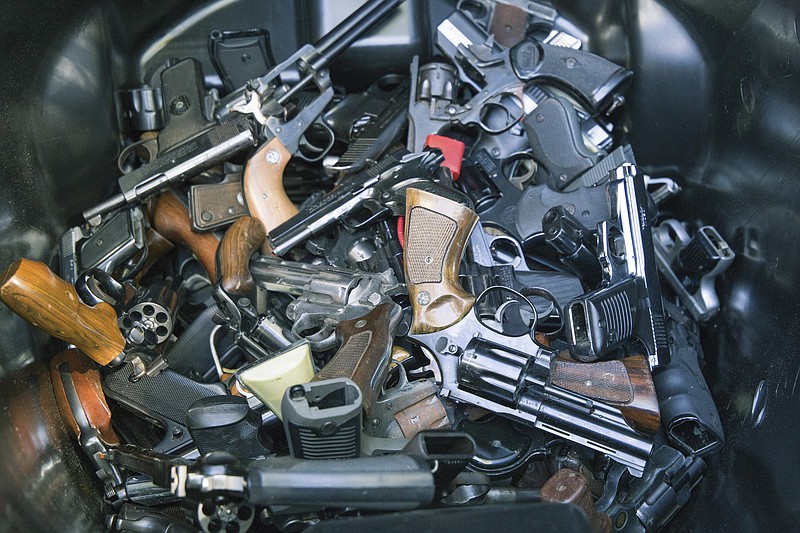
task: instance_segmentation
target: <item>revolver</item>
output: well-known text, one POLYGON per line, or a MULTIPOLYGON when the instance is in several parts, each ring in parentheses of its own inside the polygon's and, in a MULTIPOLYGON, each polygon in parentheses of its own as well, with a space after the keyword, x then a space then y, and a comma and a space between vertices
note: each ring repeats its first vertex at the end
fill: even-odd
POLYGON ((468 238, 477 220, 477 215, 463 204, 423 190, 408 188, 407 197, 405 262, 409 296, 413 312, 409 337, 435 356, 439 369, 443 396, 478 406, 555 434, 609 455, 639 476, 643 470, 653 446, 652 440, 634 430, 632 426, 652 434, 659 428, 660 419, 652 379, 643 358, 589 365, 560 360, 533 340, 537 312, 526 296, 506 287, 492 287, 476 298, 458 286, 458 265, 468 238), (616 396, 616 383, 623 383, 624 397, 616 396), (500 303, 490 311, 485 304, 494 300, 500 303))
POLYGON ((421 148, 427 135, 439 132, 451 124, 472 125, 491 133, 499 133, 511 127, 532 109, 532 100, 523 95, 524 88, 531 82, 548 83, 566 91, 595 115, 614 105, 616 92, 632 76, 631 72, 598 56, 575 49, 543 43, 531 38, 524 40, 509 50, 498 45, 463 12, 455 11, 437 27, 436 45, 452 63, 430 63, 420 67, 417 57, 411 64, 412 79, 409 106, 409 150, 417 150, 421 148), (459 80, 473 88, 476 95, 463 105, 457 102, 459 80))
POLYGON ((390 270, 379 274, 283 260, 269 256, 261 256, 250 261, 250 270, 257 285, 269 291, 287 294, 296 297, 286 308, 286 315, 293 323, 291 330, 294 335, 308 340, 313 350, 326 350, 336 345, 335 328, 340 321, 360 318, 382 303, 392 303, 392 297, 402 295, 405 289, 390 270))

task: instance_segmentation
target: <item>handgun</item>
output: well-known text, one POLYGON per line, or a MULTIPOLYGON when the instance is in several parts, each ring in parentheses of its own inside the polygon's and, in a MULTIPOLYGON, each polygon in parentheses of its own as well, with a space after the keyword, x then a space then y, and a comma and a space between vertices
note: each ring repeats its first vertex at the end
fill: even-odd
POLYGON ((597 511, 611 517, 612 521, 623 525, 614 530, 626 533, 641 533, 658 531, 690 500, 692 492, 701 480, 706 470, 706 464, 703 459, 694 455, 685 456, 678 451, 668 446, 660 446, 653 453, 642 477, 630 480, 630 486, 623 486, 625 470, 613 465, 607 476, 606 487, 601 498, 597 502, 597 511))
MULTIPOLYGON (((597 255, 602 275, 600 287, 570 302, 565 310, 565 326, 570 352, 578 360, 593 361, 624 345, 632 338, 638 339, 646 350, 651 371, 668 364, 670 356, 664 322, 664 315, 651 229, 653 214, 642 175, 635 165, 624 164, 610 173, 606 188, 611 218, 598 224, 597 255)), ((547 224, 548 240, 563 256, 570 253, 569 233, 561 230, 557 223, 558 213, 551 210, 543 218, 543 227, 547 224)))
POLYGON ((535 326, 536 311, 526 297, 506 287, 492 287, 476 299, 458 286, 457 266, 477 216, 464 204, 427 192, 410 188, 407 193, 405 264, 408 290, 413 310, 410 338, 425 347, 436 359, 440 370, 443 396, 478 406, 535 426, 606 454, 627 466, 633 474, 641 475, 653 445, 652 440, 634 431, 633 426, 653 433, 659 426, 657 404, 648 368, 644 364, 630 375, 622 362, 614 362, 616 369, 576 363, 559 362, 552 353, 533 342, 531 328, 535 326), (622 414, 618 406, 636 398, 640 398, 642 409, 622 414), (502 303, 494 312, 484 311, 483 300, 493 298, 502 303), (575 380, 565 379, 565 374, 573 371, 582 378, 575 380), (579 382, 592 384, 578 387, 579 382), (574 392, 563 385, 579 390, 574 392))
POLYGON ((117 315, 111 305, 102 301, 91 307, 82 302, 73 286, 55 275, 43 262, 20 259, 10 265, 0 278, 0 299, 18 315, 46 333, 73 345, 100 365, 119 364, 125 357, 125 341, 117 323, 117 315))
MULTIPOLYGON (((333 94, 327 66, 338 55, 397 8, 403 0, 370 0, 318 41, 314 46, 306 45, 265 75, 252 81, 223 100, 217 110, 217 118, 222 119, 234 112, 250 115, 263 127, 265 141, 248 161, 244 174, 244 192, 250 214, 262 223, 267 234, 297 213, 297 209, 287 196, 283 187, 283 172, 291 157, 298 149, 302 135, 333 99, 333 94), (284 106, 299 92, 313 83, 317 93, 311 102, 306 102, 290 120, 284 120, 284 106), (296 67, 300 70, 301 79, 289 88, 281 82, 281 74, 296 67)), ((263 248, 265 253, 270 252, 266 241, 263 248)))
POLYGON ((156 376, 144 375, 136 381, 132 380, 135 370, 131 364, 126 364, 119 368, 112 370, 105 375, 102 383, 105 394, 120 405, 149 420, 155 421, 166 432, 160 442, 152 447, 156 452, 167 453, 175 453, 191 446, 192 438, 187 425, 186 416, 191 406, 200 399, 213 396, 223 396, 227 394, 227 388, 221 383, 207 384, 194 381, 168 368, 163 370, 156 376))
POLYGON ((103 455, 111 447, 119 445, 120 441, 111 424, 111 412, 103 393, 99 371, 92 361, 75 348, 65 350, 54 357, 50 364, 50 374, 57 405, 68 430, 79 443, 82 449, 92 463, 98 476, 113 485, 122 482, 121 473, 104 459, 103 455))
POLYGON ((702 351, 697 324, 690 319, 680 307, 665 301, 666 323, 672 357, 670 363, 654 372, 653 378, 657 387, 660 409, 670 442, 683 453, 704 457, 717 452, 725 443, 724 431, 717 407, 701 370, 699 360, 702 356, 702 351))
POLYGON ((333 95, 327 68, 328 63, 398 7, 402 0, 381 1, 371 0, 318 41, 315 46, 306 45, 261 77, 249 82, 219 103, 213 121, 206 121, 200 110, 202 97, 195 94, 196 90, 172 99, 166 96, 172 83, 201 84, 196 60, 188 60, 175 65, 162 74, 162 87, 172 118, 179 126, 170 128, 168 124, 159 136, 159 157, 119 179, 121 193, 84 212, 85 220, 99 226, 104 215, 122 207, 139 203, 149 196, 175 183, 191 177, 262 141, 262 145, 250 159, 245 171, 244 186, 250 212, 268 228, 275 225, 270 222, 274 216, 288 218, 295 208, 286 196, 281 183, 283 171, 292 153, 297 150, 301 135, 329 103, 333 95), (297 93, 311 85, 316 86, 317 95, 289 120, 285 120, 284 107, 297 93), (280 81, 282 74, 296 68, 300 69, 301 79, 290 87, 280 81))
POLYGON ((403 287, 390 270, 382 273, 373 273, 284 260, 268 256, 261 256, 250 260, 250 270, 257 285, 270 291, 292 295, 296 298, 287 306, 286 315, 293 322, 292 331, 296 337, 309 339, 313 350, 330 349, 336 345, 335 328, 340 321, 359 318, 384 302, 391 302, 392 297, 403 293, 403 287))
POLYGON ((698 229, 694 235, 690 237, 684 225, 675 219, 667 219, 654 229, 654 248, 659 272, 670 285, 695 319, 699 321, 706 321, 716 315, 720 307, 719 300, 714 286, 716 278, 729 268, 736 254, 713 226, 704 226, 698 229))
MULTIPOLYGON (((439 151, 424 151, 416 153, 396 153, 388 155, 374 165, 358 173, 347 176, 330 192, 278 226, 268 231, 268 241, 275 255, 281 256, 302 242, 320 233, 340 221, 349 218, 348 224, 357 228, 362 227, 393 214, 402 214, 405 188, 420 181, 434 181, 443 158, 439 151)), ((444 178, 439 174, 438 179, 444 178)))
POLYGON ((546 316, 554 311, 559 315, 561 309, 571 300, 583 294, 583 288, 578 277, 569 273, 528 269, 520 243, 510 236, 491 236, 487 234, 481 222, 478 222, 470 237, 467 256, 470 260, 461 266, 460 281, 465 288, 474 295, 480 294, 490 287, 497 286, 507 287, 532 297, 529 289, 546 289, 553 297, 555 301, 545 301, 541 298, 536 298, 533 302, 539 315, 546 316), (553 304, 557 304, 557 309, 553 309, 553 304))
POLYGON ((336 139, 347 143, 347 149, 330 168, 335 171, 358 172, 370 163, 378 160, 398 139, 404 130, 407 122, 407 106, 409 86, 408 79, 400 78, 396 75, 389 74, 379 79, 362 93, 350 94, 326 111, 322 118, 334 133, 336 139))
POLYGON ((452 124, 472 125, 491 133, 499 133, 511 127, 530 111, 523 98, 523 89, 531 82, 550 84, 566 91, 588 109, 591 114, 597 114, 613 105, 615 93, 631 78, 631 72, 600 57, 580 50, 543 43, 531 38, 527 38, 509 50, 498 45, 463 12, 456 11, 438 25, 436 36, 437 47, 453 64, 433 63, 419 67, 418 58, 412 62, 412 77, 409 107, 409 150, 420 150, 428 134, 437 133, 452 124), (459 80, 475 89, 476 95, 463 105, 456 101, 459 80), (501 120, 495 120, 499 114, 486 113, 487 108, 502 108, 501 120))
POLYGON ((315 376, 312 381, 325 380, 335 378, 349 378, 361 389, 363 407, 368 419, 372 416, 373 408, 386 380, 389 370, 394 335, 402 316, 401 307, 394 303, 386 302, 378 305, 362 316, 340 321, 335 329, 340 346, 336 353, 315 376))
POLYGON ((215 260, 220 241, 218 237, 210 233, 201 233, 195 232, 190 222, 188 209, 172 191, 167 191, 157 199, 152 222, 155 229, 167 239, 176 244, 182 244, 189 248, 207 272, 212 283, 216 280, 217 274, 215 260))
POLYGON ((66 282, 74 284, 82 273, 95 268, 111 273, 126 260, 145 248, 146 244, 145 232, 147 226, 143 210, 137 207, 120 212, 109 218, 99 227, 75 226, 66 231, 62 236, 60 243, 60 275, 66 282))

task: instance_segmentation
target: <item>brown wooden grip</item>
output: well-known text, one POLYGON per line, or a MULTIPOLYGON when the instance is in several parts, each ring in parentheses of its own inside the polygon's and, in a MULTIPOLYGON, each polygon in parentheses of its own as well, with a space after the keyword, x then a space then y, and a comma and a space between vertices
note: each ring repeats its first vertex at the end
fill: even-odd
POLYGON ((174 248, 174 244, 151 227, 146 229, 145 238, 148 254, 143 265, 138 273, 134 276, 134 283, 139 284, 141 280, 147 273, 152 266, 174 248))
POLYGON ((187 208, 171 191, 167 191, 158 198, 153 216, 153 227, 163 236, 172 242, 182 244, 189 248, 207 272, 213 283, 217 278, 215 263, 216 254, 219 244, 219 240, 213 233, 197 233, 192 230, 190 215, 187 208))
POLYGON ((243 216, 236 220, 226 232, 221 242, 220 255, 220 265, 221 285, 228 293, 241 295, 249 293, 254 288, 254 281, 249 269, 249 264, 252 254, 261 247, 267 237, 263 226, 259 220, 248 216, 243 216))
POLYGON ((587 479, 578 472, 564 468, 555 473, 541 488, 541 501, 549 503, 565 503, 577 505, 587 516, 593 533, 611 533, 611 521, 609 516, 598 512, 589 492, 587 479))
POLYGON ((406 219, 404 256, 406 280, 409 296, 413 308, 411 334, 423 334, 439 331, 461 320, 473 306, 475 298, 461 287, 458 280, 459 265, 467 241, 478 219, 474 211, 457 202, 420 189, 409 188, 406 193, 406 219))
MULTIPOLYGON (((267 233, 300 212, 286 195, 283 184, 283 174, 291 156, 277 136, 265 144, 249 159, 244 172, 244 191, 249 210, 252 216, 260 221, 267 233)), ((264 253, 271 253, 269 246, 264 240, 262 249, 264 253)))
POLYGON ((54 274, 44 263, 20 258, 3 273, 0 285, 0 299, 16 313, 36 327, 51 335, 75 346, 99 364, 106 365, 119 356, 125 347, 125 341, 118 327, 116 313, 109 304, 103 302, 92 308, 80 301, 74 287, 54 274))
POLYGON ((67 349, 54 357, 50 364, 50 372, 56 401, 60 412, 70 431, 76 439, 80 438, 80 429, 67 396, 66 386, 62 373, 67 372, 81 408, 89 426, 97 430, 99 438, 107 445, 114 446, 119 444, 119 438, 111 426, 111 413, 102 388, 99 370, 95 363, 79 351, 75 349, 67 349))
POLYGON ((590 398, 618 407, 624 418, 635 429, 652 435, 658 431, 660 423, 660 412, 654 385, 646 358, 640 355, 617 360, 589 363, 580 363, 569 360, 555 359, 551 369, 551 381, 555 385, 590 398))
POLYGON ((320 372, 316 374, 312 381, 316 381, 341 377, 349 378, 358 385, 362 393, 364 410, 369 416, 386 379, 390 366, 394 333, 400 321, 402 314, 400 307, 393 303, 382 303, 360 318, 338 322, 336 333, 341 343, 339 350, 320 372))

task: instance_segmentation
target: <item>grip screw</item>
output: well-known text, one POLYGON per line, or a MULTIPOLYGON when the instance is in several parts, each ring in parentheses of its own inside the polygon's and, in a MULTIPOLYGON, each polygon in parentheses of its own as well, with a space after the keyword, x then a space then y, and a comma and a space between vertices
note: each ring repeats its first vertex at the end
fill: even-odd
POLYGON ((418 294, 417 298, 417 302, 421 305, 426 305, 431 302, 431 297, 430 293, 426 291, 423 291, 418 294))
POLYGON ((265 156, 268 163, 272 164, 276 164, 281 160, 280 155, 277 151, 273 150, 269 150, 266 154, 265 156))

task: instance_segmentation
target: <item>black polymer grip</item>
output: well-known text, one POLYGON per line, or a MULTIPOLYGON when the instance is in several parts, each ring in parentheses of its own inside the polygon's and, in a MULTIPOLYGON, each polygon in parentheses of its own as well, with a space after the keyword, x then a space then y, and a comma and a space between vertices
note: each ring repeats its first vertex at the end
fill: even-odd
POLYGON ((192 438, 186 426, 186 413, 195 402, 202 398, 228 394, 223 384, 204 384, 196 382, 170 369, 166 369, 153 377, 145 375, 135 382, 130 380, 134 372, 133 365, 127 364, 116 370, 108 373, 103 380, 103 388, 106 395, 110 398, 127 407, 159 422, 166 430, 165 438, 152 450, 162 453, 172 453, 192 444, 192 438))
POLYGON ((717 408, 699 365, 698 355, 702 355, 702 349, 696 332, 690 330, 682 323, 670 316, 681 312, 673 306, 665 306, 670 343, 671 359, 669 364, 653 372, 653 379, 658 397, 661 417, 671 442, 683 452, 703 457, 714 453, 724 445, 724 432, 717 408))
POLYGON ((250 463, 247 480, 248 502, 253 505, 312 505, 316 507, 341 507, 383 510, 406 510, 428 505, 433 500, 435 492, 434 480, 429 466, 423 460, 402 454, 373 457, 335 460, 306 460, 283 457, 260 460, 250 463))
POLYGON ((632 72, 601 57, 584 51, 546 44, 528 38, 510 50, 512 64, 517 76, 523 81, 547 81, 566 90, 579 99, 594 113, 600 110, 609 103, 610 96, 620 89, 632 76, 632 72))
POLYGON ((261 422, 261 416, 249 407, 248 401, 244 397, 227 395, 225 396, 212 396, 201 398, 190 407, 185 418, 186 424, 198 450, 202 454, 218 451, 226 451, 240 459, 249 459, 266 456, 273 451, 263 445, 259 433, 261 422))
POLYGON ((598 156, 590 152, 586 147, 577 113, 574 108, 565 98, 553 97, 544 99, 522 122, 534 154, 539 161, 552 175, 559 189, 565 186, 596 163, 598 156))
POLYGON ((210 306, 201 312, 168 351, 165 356, 169 367, 182 374, 194 372, 206 379, 216 375, 216 371, 209 341, 211 333, 216 326, 212 319, 217 312, 216 306, 210 306))

